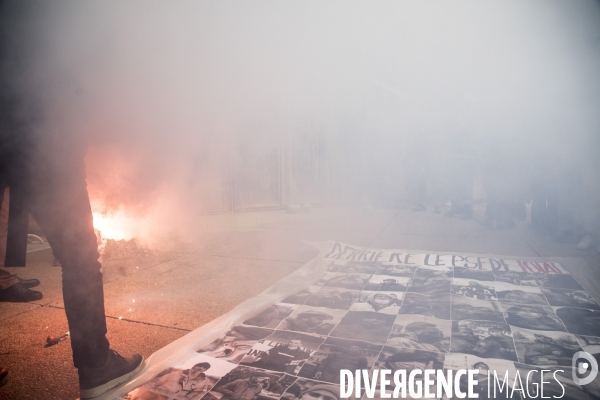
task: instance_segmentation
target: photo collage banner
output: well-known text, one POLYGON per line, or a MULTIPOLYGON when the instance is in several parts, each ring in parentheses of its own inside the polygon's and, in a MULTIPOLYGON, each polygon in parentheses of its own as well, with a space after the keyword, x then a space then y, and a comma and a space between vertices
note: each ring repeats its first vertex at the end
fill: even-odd
MULTIPOLYGON (((447 370, 478 369, 479 399, 487 399, 488 371, 495 371, 510 389, 519 384, 526 386, 525 377, 530 370, 564 371, 544 385, 544 396, 560 396, 564 399, 600 399, 600 388, 596 382, 581 387, 572 381, 572 356, 579 351, 586 351, 598 358, 600 351, 600 306, 559 263, 446 254, 442 255, 359 248, 334 242, 322 259, 324 273, 318 280, 232 327, 219 339, 203 348, 183 364, 168 368, 121 398, 131 400, 203 399, 208 400, 281 400, 311 399, 336 400, 340 398, 340 370, 373 369, 406 370, 443 369, 447 370), (523 382, 515 382, 515 375, 523 377, 523 382)), ((540 375, 529 381, 529 393, 536 393, 540 375)), ((528 398, 520 390, 512 398, 528 398)), ((495 398, 508 398, 497 394, 495 398)))

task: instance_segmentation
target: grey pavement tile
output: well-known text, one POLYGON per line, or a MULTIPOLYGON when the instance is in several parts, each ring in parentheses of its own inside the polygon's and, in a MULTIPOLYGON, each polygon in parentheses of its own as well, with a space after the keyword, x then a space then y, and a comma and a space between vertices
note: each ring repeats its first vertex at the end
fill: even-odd
MULTIPOLYGON (((44 297, 39 301, 29 303, 44 305, 52 304, 62 306, 62 271, 61 267, 54 267, 50 265, 53 257, 50 249, 27 254, 27 265, 25 268, 19 267, 8 268, 11 272, 15 273, 20 277, 28 279, 32 278, 36 278, 40 280, 40 285, 33 289, 42 292, 44 297)), ((102 261, 104 280, 105 282, 126 277, 126 276, 137 273, 146 269, 161 266, 162 269, 183 265, 185 265, 185 254, 162 253, 163 252, 147 257, 137 257, 118 259, 107 259, 102 261)))
POLYGON ((126 280, 116 280, 105 285, 105 307, 107 315, 165 326, 173 326, 192 330, 230 310, 243 301, 257 295, 280 279, 302 266, 302 263, 292 263, 213 256, 204 257, 197 256, 198 260, 195 264, 185 266, 162 273, 154 273, 150 269, 131 276, 126 280))
POLYGON ((16 315, 34 310, 37 308, 42 307, 38 304, 32 303, 31 302, 27 303, 0 302, 0 315, 2 315, 2 318, 5 319, 16 315))
MULTIPOLYGON (((44 348, 47 335, 59 335, 65 333, 68 329, 64 310, 51 307, 40 307, 33 311, 4 319, 0 333, 0 365, 9 369, 9 381, 0 391, 0 398, 13 399, 75 399, 79 397, 77 374, 72 362, 69 338, 54 346, 44 348)), ((154 352, 184 335, 185 331, 130 322, 108 319, 108 337, 112 348, 124 354, 138 353, 148 357, 154 352)))
MULTIPOLYGON (((162 262, 146 268, 137 270, 126 275, 118 276, 109 281, 104 281, 105 288, 113 282, 122 282, 122 285, 127 288, 128 284, 131 287, 129 291, 134 290, 141 284, 143 286, 148 281, 149 277, 152 277, 163 274, 175 269, 195 263, 201 256, 190 254, 180 254, 175 259, 162 262), (142 278, 135 278, 141 274, 142 278)), ((46 304, 56 307, 63 307, 62 292, 58 298, 54 298, 46 304)))

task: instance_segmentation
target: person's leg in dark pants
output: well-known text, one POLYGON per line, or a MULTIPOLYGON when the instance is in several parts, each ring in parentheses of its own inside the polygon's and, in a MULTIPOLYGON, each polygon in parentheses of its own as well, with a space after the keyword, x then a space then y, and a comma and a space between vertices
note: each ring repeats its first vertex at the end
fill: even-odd
POLYGON ((104 364, 108 355, 109 343, 105 336, 107 331, 104 308, 104 299, 101 266, 98 260, 99 256, 85 180, 69 177, 69 181, 59 185, 48 185, 48 181, 33 191, 32 214, 44 232, 56 256, 62 263, 63 296, 70 332, 75 367, 97 367, 104 364))
POLYGON ((56 256, 62 264, 64 306, 70 330, 74 364, 78 369, 81 398, 96 397, 129 380, 143 368, 143 357, 137 354, 127 359, 109 349, 104 304, 103 283, 96 237, 93 227, 93 220, 86 186, 83 163, 82 161, 79 168, 75 168, 75 173, 43 172, 36 176, 32 186, 32 201, 31 212, 45 234, 56 256))

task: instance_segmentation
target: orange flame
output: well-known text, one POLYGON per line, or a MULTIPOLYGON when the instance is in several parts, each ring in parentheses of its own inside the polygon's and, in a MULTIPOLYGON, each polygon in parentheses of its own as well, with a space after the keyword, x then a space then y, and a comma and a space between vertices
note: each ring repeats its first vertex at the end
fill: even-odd
POLYGON ((121 209, 116 211, 100 212, 93 212, 93 220, 94 228, 99 231, 103 239, 124 240, 130 240, 135 237, 136 223, 130 216, 128 216, 124 210, 121 209))

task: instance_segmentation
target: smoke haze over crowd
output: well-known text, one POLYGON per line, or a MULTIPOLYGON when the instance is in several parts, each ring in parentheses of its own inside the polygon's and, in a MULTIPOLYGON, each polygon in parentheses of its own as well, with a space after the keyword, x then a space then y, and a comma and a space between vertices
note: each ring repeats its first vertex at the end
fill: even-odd
POLYGON ((39 101, 44 117, 34 128, 43 135, 50 131, 79 135, 88 141, 87 169, 89 190, 94 212, 125 210, 138 224, 133 235, 152 234, 182 226, 187 214, 244 209, 240 206, 223 206, 223 198, 232 191, 234 202, 260 204, 257 194, 238 195, 244 186, 269 187, 282 183, 269 181, 260 171, 280 168, 283 156, 311 149, 322 162, 312 170, 300 161, 288 162, 297 172, 296 182, 310 181, 315 174, 323 185, 322 193, 308 196, 310 184, 299 183, 298 195, 290 194, 282 203, 304 203, 385 204, 406 196, 406 183, 416 168, 441 169, 447 152, 471 152, 474 170, 492 147, 499 162, 518 165, 518 170, 527 171, 527 165, 549 157, 551 163, 581 161, 597 193, 600 176, 594 155, 600 147, 600 80, 597 73, 600 63, 600 9, 598 1, 458 2, 224 2, 190 1, 164 2, 59 1, 55 2, 7 2, 2 6, 13 10, 3 28, 10 33, 3 69, 10 84, 39 101))

